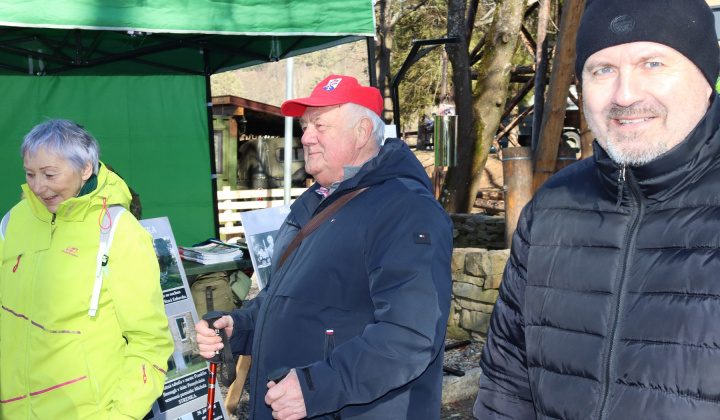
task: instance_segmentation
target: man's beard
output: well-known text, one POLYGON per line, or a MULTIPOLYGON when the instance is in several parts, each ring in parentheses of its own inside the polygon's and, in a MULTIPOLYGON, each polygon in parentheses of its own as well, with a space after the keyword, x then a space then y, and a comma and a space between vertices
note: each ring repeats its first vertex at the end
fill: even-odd
MULTIPOLYGON (((624 133, 610 130, 611 120, 633 120, 641 117, 652 116, 656 118, 665 118, 666 110, 662 107, 640 104, 624 107, 614 105, 606 112, 604 122, 608 127, 608 134, 605 140, 605 150, 613 161, 620 165, 639 166, 648 163, 667 152, 667 142, 666 137, 663 133, 652 138, 640 138, 649 133, 643 132, 624 133)), ((589 123, 592 132, 593 127, 589 123)))

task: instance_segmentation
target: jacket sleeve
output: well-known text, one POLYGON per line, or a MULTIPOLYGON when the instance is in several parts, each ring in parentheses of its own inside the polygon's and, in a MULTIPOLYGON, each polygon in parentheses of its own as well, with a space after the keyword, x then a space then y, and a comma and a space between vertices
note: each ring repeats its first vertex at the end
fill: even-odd
POLYGON ((167 362, 174 349, 172 337, 169 330, 160 283, 159 267, 151 236, 130 214, 125 214, 120 219, 110 252, 110 262, 108 267, 107 288, 113 303, 118 324, 127 343, 122 375, 113 398, 113 407, 109 418, 143 418, 150 410, 153 403, 162 393, 166 376, 167 362))
POLYGON ((367 235, 363 240, 365 251, 363 256, 373 305, 373 322, 367 325, 361 334, 337 346, 328 358, 297 369, 308 417, 337 411, 347 405, 369 403, 396 389, 406 385, 419 376, 437 359, 443 350, 451 293, 452 224, 447 213, 433 200, 413 194, 398 195, 383 205, 366 211, 367 217, 361 223, 367 226, 367 235), (331 393, 326 390, 338 390, 331 393))
POLYGON ((499 419, 528 420, 536 418, 529 387, 525 342, 525 321, 523 315, 524 308, 529 245, 527 240, 529 229, 528 217, 531 205, 527 205, 521 214, 517 229, 513 237, 510 257, 505 268, 498 298, 492 314, 486 343, 483 349, 481 360, 482 375, 479 382, 479 389, 473 412, 475 419, 499 419))
POLYGON ((258 311, 266 295, 267 288, 263 288, 255 298, 243 302, 243 307, 232 311, 230 315, 233 319, 233 331, 229 339, 233 354, 247 355, 251 354, 254 332, 254 328, 257 317, 258 311))

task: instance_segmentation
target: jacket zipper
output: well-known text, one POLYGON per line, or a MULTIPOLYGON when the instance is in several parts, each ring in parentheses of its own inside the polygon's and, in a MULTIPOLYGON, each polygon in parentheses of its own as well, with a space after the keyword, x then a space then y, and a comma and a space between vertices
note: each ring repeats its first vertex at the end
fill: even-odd
MULTIPOLYGON (((259 330, 255 329, 255 334, 258 338, 258 347, 260 347, 262 340, 262 326, 263 326, 270 306, 275 296, 274 293, 280 286, 281 282, 284 278, 283 266, 286 272, 291 262, 286 260, 286 262, 275 275, 283 273, 276 281, 272 282, 272 285, 268 285, 268 295, 266 299, 268 301, 264 305, 264 310, 262 313, 262 318, 263 324, 259 330), (270 289, 272 286, 272 294, 270 289), (259 336, 256 332, 260 332, 259 336)), ((322 201, 311 215, 310 218, 311 219, 329 204, 327 199, 322 201)), ((256 414, 255 411, 256 411, 258 395, 253 396, 252 410, 250 414, 250 418, 255 418, 256 414)), ((254 375, 256 387, 258 383, 258 377, 259 367, 255 367, 254 375)), ((301 227, 291 223, 285 222, 297 228, 298 228, 298 234, 301 227)), ((258 355, 255 366, 260 366, 258 355)), ((261 319, 260 314, 258 314, 258 320, 261 319)), ((341 196, 342 194, 336 196, 336 198, 341 196)), ((336 191, 333 195, 334 195, 338 192, 336 191)))
MULTIPOLYGON (((260 335, 256 335, 258 338, 258 347, 260 347, 262 340, 262 326, 264 326, 266 316, 273 299, 275 297, 274 293, 279 287, 285 276, 284 276, 283 267, 274 275, 276 276, 283 272, 283 276, 278 276, 275 281, 268 285, 268 295, 266 299, 268 301, 263 305, 264 309, 262 313, 262 318, 258 314, 258 320, 262 319, 263 324, 259 330, 256 328, 256 333, 260 331, 260 335), (272 293, 270 290, 272 287, 272 293)), ((255 413, 258 402, 259 393, 253 396, 252 412, 250 414, 250 418, 255 418, 255 413)), ((259 372, 259 360, 260 356, 258 356, 256 362, 254 372, 254 376, 256 387, 258 386, 259 382, 258 374, 259 372)), ((288 224, 297 228, 298 228, 298 234, 301 227, 291 223, 285 222, 288 224)), ((288 260, 288 263, 283 266, 286 272, 290 265, 288 260)), ((319 208, 311 215, 311 219, 316 214, 319 208)), ((257 323, 256 327, 258 327, 257 323)))
POLYGON ((601 401, 597 418, 603 420, 608 417, 607 407, 614 376, 616 357, 615 348, 619 338, 618 326, 621 321, 621 313, 625 305, 626 293, 625 287, 634 255, 634 248, 640 223, 644 215, 644 207, 642 194, 636 181, 630 171, 626 182, 625 166, 623 166, 619 182, 619 189, 624 183, 628 186, 633 200, 629 227, 624 244, 624 254, 622 265, 621 275, 618 281, 616 296, 613 308, 613 317, 611 321, 610 338, 606 347, 606 355, 604 366, 604 377, 601 401))

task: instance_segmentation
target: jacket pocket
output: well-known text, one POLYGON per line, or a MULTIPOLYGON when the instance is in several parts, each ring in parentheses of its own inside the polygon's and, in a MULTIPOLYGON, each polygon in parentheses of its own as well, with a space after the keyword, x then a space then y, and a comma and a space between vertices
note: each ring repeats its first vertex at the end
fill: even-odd
POLYGON ((88 358, 87 354, 87 350, 84 342, 82 345, 84 358, 87 372, 87 376, 89 381, 89 386, 91 389, 91 394, 97 406, 99 406, 100 395, 100 391, 98 382, 91 364, 88 358))
MULTIPOLYGON (((327 359, 333 351, 335 347, 334 330, 332 329, 326 329, 325 335, 324 352, 324 358, 327 359)), ((339 411, 332 413, 332 417, 336 420, 341 420, 341 416, 339 411)))

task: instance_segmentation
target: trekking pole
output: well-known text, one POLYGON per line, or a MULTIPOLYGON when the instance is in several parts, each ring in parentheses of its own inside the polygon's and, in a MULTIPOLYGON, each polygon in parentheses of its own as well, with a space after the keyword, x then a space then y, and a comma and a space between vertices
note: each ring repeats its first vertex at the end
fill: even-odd
MULTIPOLYGON (((213 416, 215 395, 216 373, 218 363, 222 362, 220 351, 216 349, 214 357, 209 360, 210 364, 209 368, 210 374, 208 381, 208 393, 207 408, 208 420, 213 420, 213 416)), ((222 312, 216 311, 205 314, 202 318, 208 322, 209 327, 215 329, 215 334, 220 336, 222 332, 214 327, 214 323, 222 317, 222 312)))
MULTIPOLYGON (((210 364, 210 375, 208 381, 208 399, 207 406, 208 420, 213 420, 213 416, 215 397, 215 387, 216 381, 217 365, 223 363, 232 364, 227 360, 229 355, 230 360, 234 362, 231 352, 228 338, 224 330, 219 330, 214 327, 214 323, 227 313, 220 311, 214 311, 205 314, 202 318, 208 322, 209 327, 215 329, 215 333, 222 338, 224 346, 223 353, 219 350, 216 350, 215 355, 209 360, 210 364)), ((233 365, 232 374, 228 374, 228 378, 222 377, 224 383, 227 387, 234 379, 235 370, 233 365)))

